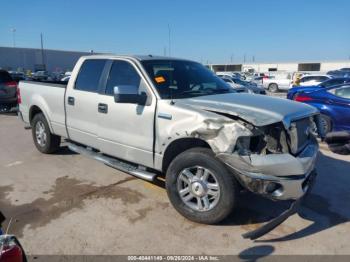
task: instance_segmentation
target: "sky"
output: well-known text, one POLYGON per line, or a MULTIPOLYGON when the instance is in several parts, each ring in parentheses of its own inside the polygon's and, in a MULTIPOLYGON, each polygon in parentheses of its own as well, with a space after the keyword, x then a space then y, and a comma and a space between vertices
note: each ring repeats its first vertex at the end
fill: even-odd
POLYGON ((191 59, 205 63, 242 63, 245 57, 247 62, 292 61, 337 60, 350 60, 350 0, 290 0, 251 0, 247 1, 221 0, 93 0, 58 0, 54 1, 42 0, 5 0, 1 2, 0 33, 0 46, 14 46, 14 38, 16 47, 40 48, 40 34, 43 34, 44 48, 66 50, 103 52, 119 54, 138 54, 169 55, 169 27, 170 29, 170 56, 191 59))

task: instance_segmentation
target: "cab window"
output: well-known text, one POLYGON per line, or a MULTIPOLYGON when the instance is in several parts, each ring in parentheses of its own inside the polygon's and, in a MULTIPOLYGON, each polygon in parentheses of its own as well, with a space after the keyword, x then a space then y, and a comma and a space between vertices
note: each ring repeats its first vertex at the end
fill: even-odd
POLYGON ((89 92, 95 92, 97 93, 99 89, 99 84, 105 64, 106 64, 106 60, 102 59, 89 59, 84 62, 83 63, 78 74, 75 84, 75 89, 78 90, 89 92))
POLYGON ((121 86, 128 87, 133 90, 137 89, 138 90, 140 86, 141 81, 141 77, 140 76, 136 70, 129 62, 125 61, 114 61, 110 70, 110 72, 108 78, 106 88, 106 92, 104 92, 108 95, 113 95, 114 93, 114 87, 121 86))

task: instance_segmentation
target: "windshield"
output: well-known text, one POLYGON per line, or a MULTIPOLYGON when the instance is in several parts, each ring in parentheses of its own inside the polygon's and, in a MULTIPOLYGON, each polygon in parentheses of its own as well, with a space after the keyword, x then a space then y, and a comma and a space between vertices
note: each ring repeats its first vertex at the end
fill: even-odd
POLYGON ((320 86, 325 87, 331 87, 331 86, 345 83, 350 82, 350 79, 342 78, 338 78, 340 79, 332 79, 325 81, 324 82, 320 84, 320 86))
POLYGON ((230 86, 208 69, 199 63, 189 61, 173 60, 149 60, 147 61, 142 61, 142 63, 162 99, 168 99, 172 98, 176 99, 181 98, 188 98, 197 96, 201 96, 236 92, 230 86))

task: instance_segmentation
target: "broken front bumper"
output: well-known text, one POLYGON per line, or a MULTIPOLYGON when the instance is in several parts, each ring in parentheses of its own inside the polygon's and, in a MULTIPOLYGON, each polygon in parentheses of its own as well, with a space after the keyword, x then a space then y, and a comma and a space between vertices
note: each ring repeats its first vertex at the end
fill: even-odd
POLYGON ((317 174, 315 170, 313 170, 310 175, 308 181, 308 189, 302 197, 292 203, 289 208, 278 216, 262 226, 252 231, 246 233, 242 235, 244 237, 242 238, 247 238, 253 240, 254 240, 268 233, 278 226, 291 216, 298 212, 299 207, 306 194, 309 192, 313 185, 317 174))
POLYGON ((282 223, 292 215, 297 213, 300 203, 304 197, 311 189, 317 175, 315 168, 315 164, 317 157, 319 148, 316 140, 314 140, 297 156, 293 156, 289 154, 256 155, 244 156, 224 154, 217 155, 232 171, 243 186, 253 192, 275 200, 294 200, 289 208, 274 219, 255 230, 246 233, 241 236, 254 240, 268 233, 282 223))
POLYGON ((318 145, 316 141, 312 141, 297 157, 290 154, 251 155, 249 156, 242 156, 235 154, 219 154, 218 156, 232 171, 243 186, 252 192, 262 195, 275 200, 295 200, 300 198, 308 191, 310 179, 315 167, 318 151, 318 145))

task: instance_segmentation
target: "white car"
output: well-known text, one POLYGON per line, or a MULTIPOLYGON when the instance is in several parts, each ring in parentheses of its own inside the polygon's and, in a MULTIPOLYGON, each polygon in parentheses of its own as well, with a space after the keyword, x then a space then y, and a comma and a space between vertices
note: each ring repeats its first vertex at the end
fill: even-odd
POLYGON ((299 86, 313 86, 318 85, 323 82, 332 78, 331 76, 327 75, 305 75, 307 76, 303 76, 300 80, 300 82, 299 86))
POLYGON ((224 77, 225 76, 229 77, 236 78, 244 80, 245 78, 241 73, 237 72, 216 72, 216 75, 220 77, 224 77))
POLYGON ((231 78, 227 77, 221 77, 223 81, 225 81, 227 83, 234 89, 238 92, 240 93, 244 92, 242 93, 253 93, 253 92, 249 90, 249 89, 242 85, 235 83, 231 78))
POLYGON ((291 75, 289 74, 285 75, 281 75, 271 76, 268 78, 263 78, 263 82, 262 83, 264 88, 269 90, 269 91, 274 93, 279 91, 280 90, 288 90, 291 86, 291 75))

